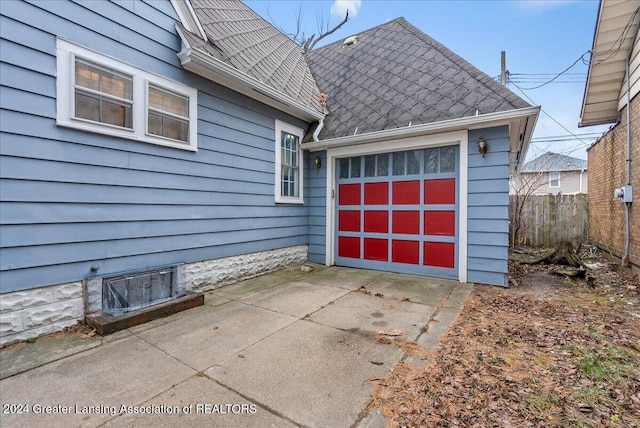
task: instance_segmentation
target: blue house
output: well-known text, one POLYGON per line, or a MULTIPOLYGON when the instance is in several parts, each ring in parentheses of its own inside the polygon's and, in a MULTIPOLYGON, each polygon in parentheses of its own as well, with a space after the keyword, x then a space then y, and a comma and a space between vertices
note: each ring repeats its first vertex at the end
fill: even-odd
POLYGON ((506 286, 508 233, 508 176, 524 158, 539 111, 401 18, 304 55, 298 46, 238 0, 108 1, 0 1, 0 153, 0 345, 58 330, 93 312, 117 313, 171 299, 190 290, 206 290, 303 261, 407 273, 506 286))

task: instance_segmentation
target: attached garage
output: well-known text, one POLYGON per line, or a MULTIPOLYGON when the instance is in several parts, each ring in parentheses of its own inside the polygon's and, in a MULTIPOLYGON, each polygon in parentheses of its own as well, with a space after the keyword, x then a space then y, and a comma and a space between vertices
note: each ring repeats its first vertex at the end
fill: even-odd
POLYGON ((404 20, 399 18, 336 43, 308 52, 306 58, 323 96, 327 114, 317 127, 309 130, 301 148, 308 151, 305 202, 309 208, 309 260, 332 265, 372 269, 507 286, 509 178, 524 158, 539 111, 458 56, 404 20))

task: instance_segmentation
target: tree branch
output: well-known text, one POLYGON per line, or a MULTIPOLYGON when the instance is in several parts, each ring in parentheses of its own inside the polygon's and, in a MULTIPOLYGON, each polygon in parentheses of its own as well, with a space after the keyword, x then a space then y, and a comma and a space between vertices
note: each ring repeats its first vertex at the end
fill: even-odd
POLYGON ((323 33, 317 38, 315 38, 315 34, 310 37, 304 44, 303 48, 303 52, 305 53, 313 49, 313 48, 319 41, 335 32, 340 28, 347 22, 349 18, 349 14, 348 9, 344 19, 332 29, 327 31, 323 33))

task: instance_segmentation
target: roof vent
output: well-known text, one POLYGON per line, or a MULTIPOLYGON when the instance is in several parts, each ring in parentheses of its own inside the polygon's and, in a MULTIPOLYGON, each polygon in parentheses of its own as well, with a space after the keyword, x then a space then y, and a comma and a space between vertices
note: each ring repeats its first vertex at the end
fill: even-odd
POLYGON ((357 43, 357 36, 354 35, 347 38, 343 41, 343 47, 354 45, 357 43))

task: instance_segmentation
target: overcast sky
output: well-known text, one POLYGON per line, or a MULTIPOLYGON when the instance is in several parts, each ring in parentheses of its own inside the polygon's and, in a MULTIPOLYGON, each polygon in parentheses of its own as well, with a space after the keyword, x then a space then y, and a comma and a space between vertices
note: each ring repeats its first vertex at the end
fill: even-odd
POLYGON ((467 1, 455 0, 407 1, 351 0, 344 1, 246 0, 246 4, 266 19, 287 32, 295 32, 296 17, 301 10, 304 34, 317 33, 317 20, 338 24, 348 8, 350 19, 340 30, 321 42, 318 46, 348 37, 401 16, 493 78, 500 75, 500 51, 506 51, 507 66, 513 82, 507 86, 528 102, 541 106, 547 114, 541 112, 527 160, 547 151, 551 151, 586 159, 586 147, 609 126, 578 128, 587 70, 588 52, 592 44, 599 2, 595 0, 559 0, 467 1), (577 61, 576 65, 556 80, 537 89, 519 90, 541 85, 577 61))

